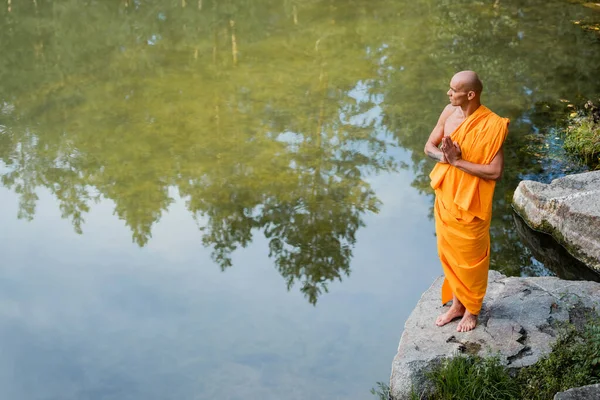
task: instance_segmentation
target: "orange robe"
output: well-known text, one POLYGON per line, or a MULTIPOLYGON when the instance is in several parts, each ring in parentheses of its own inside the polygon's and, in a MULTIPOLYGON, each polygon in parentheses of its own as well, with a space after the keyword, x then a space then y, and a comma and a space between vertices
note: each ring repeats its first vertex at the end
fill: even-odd
MULTIPOLYGON (((435 206, 435 216, 438 251, 445 277, 442 287, 442 304, 450 302, 453 292, 469 312, 475 315, 479 314, 486 290, 490 255, 490 235, 489 231, 492 212, 492 200, 496 181, 483 179, 462 171, 448 164, 438 163, 430 174, 431 184, 436 193, 435 206)), ((463 160, 479 164, 489 164, 500 149, 507 135, 509 120, 498 116, 484 106, 480 106, 477 110, 462 122, 451 135, 451 139, 460 145, 463 160)))

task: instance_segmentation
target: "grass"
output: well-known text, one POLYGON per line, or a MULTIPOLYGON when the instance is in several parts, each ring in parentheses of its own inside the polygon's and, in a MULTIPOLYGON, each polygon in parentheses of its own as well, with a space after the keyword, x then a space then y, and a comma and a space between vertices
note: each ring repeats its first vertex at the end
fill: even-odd
POLYGON ((585 162, 591 166, 596 168, 600 167, 600 108, 589 100, 581 110, 572 113, 569 122, 569 126, 565 132, 564 143, 565 149, 570 152, 576 154, 585 160, 585 162))
POLYGON ((559 336, 552 349, 551 353, 530 367, 522 369, 517 377, 517 383, 520 387, 523 399, 540 400, 552 399, 555 393, 571 388, 600 382, 600 322, 596 318, 593 322, 589 323, 583 331, 579 331, 571 325, 559 336))
POLYGON ((429 374, 429 379, 434 383, 434 393, 432 397, 435 400, 452 400, 456 399, 467 400, 507 400, 520 399, 519 389, 515 384, 507 369, 502 365, 498 357, 484 358, 473 356, 460 356, 445 360, 429 374))
MULTIPOLYGON (((478 356, 460 355, 444 360, 426 375, 433 388, 433 393, 412 393, 410 400, 515 400, 551 400, 556 393, 575 387, 583 386, 600 382, 600 319, 595 316, 589 317, 586 326, 578 330, 574 325, 567 325, 561 329, 550 354, 542 358, 535 364, 529 367, 521 368, 518 372, 510 371, 503 365, 498 357, 483 358, 478 356)), ((390 400, 390 387, 378 381, 378 390, 372 389, 371 393, 377 395, 379 400, 390 400)))

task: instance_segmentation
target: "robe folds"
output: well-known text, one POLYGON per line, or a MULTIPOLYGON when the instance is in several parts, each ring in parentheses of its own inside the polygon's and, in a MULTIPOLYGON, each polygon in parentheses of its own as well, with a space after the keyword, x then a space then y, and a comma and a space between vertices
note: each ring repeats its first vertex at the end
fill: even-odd
MULTIPOLYGON (((492 212, 492 200, 496 181, 483 179, 462 171, 455 167, 445 163, 438 163, 430 173, 431 185, 436 194, 434 210, 438 251, 445 277, 442 287, 442 304, 449 302, 454 294, 470 313, 475 315, 479 314, 487 286, 490 255, 490 235, 489 231, 492 212)), ((490 164, 500 149, 507 135, 509 120, 498 116, 484 106, 480 106, 477 110, 462 122, 449 137, 460 145, 463 160, 479 164, 490 164)))

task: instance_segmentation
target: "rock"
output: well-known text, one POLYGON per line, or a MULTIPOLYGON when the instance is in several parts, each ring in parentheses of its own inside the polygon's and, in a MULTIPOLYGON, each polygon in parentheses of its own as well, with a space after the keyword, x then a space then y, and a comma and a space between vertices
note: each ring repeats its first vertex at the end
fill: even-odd
POLYGON ((557 393, 554 398, 554 400, 596 400, 600 399, 600 384, 595 384, 576 388, 570 389, 566 391, 557 393))
POLYGON ((550 234, 572 254, 593 269, 600 272, 600 171, 594 171, 566 176, 555 180, 548 184, 526 180, 520 182, 513 196, 513 205, 516 211, 527 223, 530 227, 550 234))
POLYGON ((434 325, 436 317, 448 308, 440 305, 442 277, 438 278, 423 295, 406 322, 400 341, 398 352, 393 361, 390 383, 391 392, 394 399, 408 399, 412 388, 418 393, 428 389, 425 377, 426 372, 442 359, 460 353, 469 353, 483 356, 498 355, 503 363, 510 368, 519 368, 533 364, 540 358, 549 353, 557 335, 557 324, 567 321, 577 324, 582 323, 584 314, 600 306, 600 283, 585 281, 567 281, 552 277, 533 277, 529 278, 507 277, 495 271, 490 271, 487 291, 477 328, 471 332, 461 333, 456 332, 457 320, 440 328, 434 325))

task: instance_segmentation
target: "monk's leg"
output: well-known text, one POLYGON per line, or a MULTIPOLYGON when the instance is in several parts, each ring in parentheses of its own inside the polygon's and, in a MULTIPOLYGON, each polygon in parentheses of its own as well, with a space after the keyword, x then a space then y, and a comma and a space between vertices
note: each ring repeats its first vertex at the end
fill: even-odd
POLYGON ((467 310, 465 310, 463 318, 462 318, 457 327, 457 332, 465 332, 473 330, 476 326, 477 322, 477 315, 472 314, 467 310))
POLYGON ((455 295, 453 295, 452 305, 448 311, 440 315, 436 320, 436 325, 441 327, 452 321, 457 318, 461 317, 467 312, 463 304, 459 301, 455 295))

